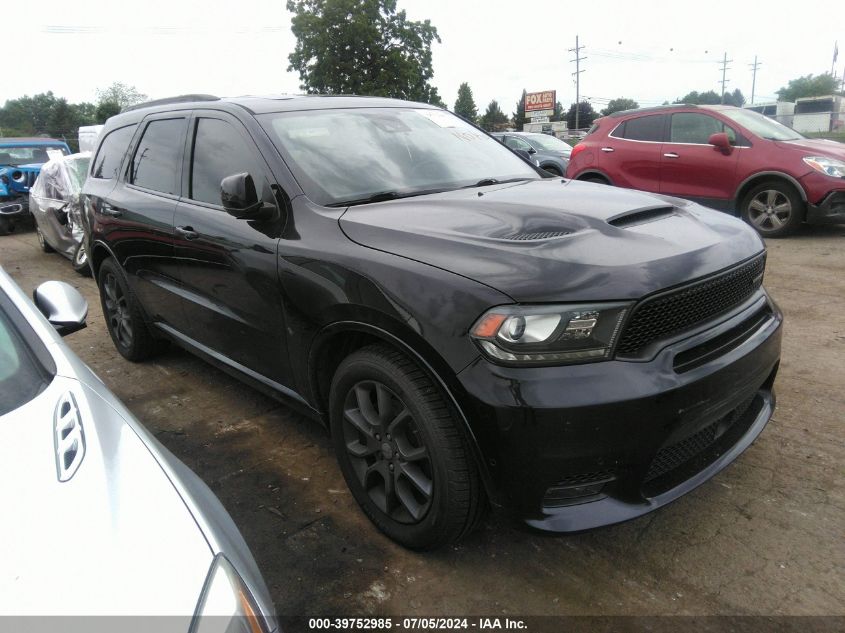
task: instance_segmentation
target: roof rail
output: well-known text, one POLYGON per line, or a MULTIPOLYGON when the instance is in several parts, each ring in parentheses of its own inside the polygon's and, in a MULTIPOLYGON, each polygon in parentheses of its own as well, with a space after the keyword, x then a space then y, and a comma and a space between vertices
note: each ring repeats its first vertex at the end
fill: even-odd
POLYGON ((607 116, 615 118, 637 112, 649 112, 653 111, 658 112, 666 109, 682 107, 694 108, 699 107, 695 104, 673 103, 669 104, 630 109, 614 112, 607 116))
POLYGON ((207 94, 187 94, 177 96, 149 101, 125 107, 121 111, 122 113, 140 109, 162 105, 174 104, 199 101, 219 101, 220 97, 207 94))

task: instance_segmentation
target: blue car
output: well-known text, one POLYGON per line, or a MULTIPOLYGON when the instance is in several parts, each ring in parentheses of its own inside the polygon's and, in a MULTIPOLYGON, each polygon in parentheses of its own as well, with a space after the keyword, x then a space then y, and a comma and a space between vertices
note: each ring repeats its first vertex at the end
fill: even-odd
POLYGON ((0 235, 5 235, 13 231, 18 220, 29 215, 29 192, 39 173, 41 166, 49 160, 49 151, 56 150, 67 156, 72 152, 63 140, 40 138, 0 138, 0 235))

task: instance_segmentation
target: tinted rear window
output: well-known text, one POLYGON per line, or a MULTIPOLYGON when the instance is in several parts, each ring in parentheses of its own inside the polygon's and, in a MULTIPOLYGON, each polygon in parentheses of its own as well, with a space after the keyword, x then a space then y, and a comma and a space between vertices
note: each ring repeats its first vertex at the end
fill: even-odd
POLYGON ((137 126, 131 125, 114 130, 105 137, 99 148, 92 171, 92 177, 104 179, 112 179, 117 177, 119 168, 137 126))
POLYGON ((28 346, 5 312, 8 307, 8 301, 0 294, 0 416, 20 407, 31 400, 46 387, 49 381, 45 372, 38 362, 34 353, 28 346))
POLYGON ((180 193, 181 167, 184 138, 185 118, 152 120, 147 126, 135 152, 132 164, 131 182, 138 186, 167 194, 176 195, 180 193))
POLYGON ((633 140, 659 142, 663 140, 663 135, 665 115, 651 115, 629 119, 615 129, 612 135, 616 137, 633 140))

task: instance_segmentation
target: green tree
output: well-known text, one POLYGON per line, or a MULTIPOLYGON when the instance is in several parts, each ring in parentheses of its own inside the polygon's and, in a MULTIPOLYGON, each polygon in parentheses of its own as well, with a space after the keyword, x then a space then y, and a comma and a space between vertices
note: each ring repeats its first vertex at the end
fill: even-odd
POLYGON ((96 92, 98 105, 105 103, 113 103, 118 105, 120 109, 146 101, 149 97, 145 94, 141 93, 132 85, 128 85, 121 82, 115 82, 104 89, 97 89, 96 92))
POLYGON ((96 108, 95 117, 97 123, 101 124, 105 123, 107 119, 120 113, 121 107, 118 103, 110 101, 105 101, 100 103, 96 108))
POLYGON ((777 92, 779 100, 792 102, 799 98, 830 95, 836 93, 838 87, 840 82, 832 75, 828 74, 816 75, 811 74, 788 81, 787 86, 780 88, 777 92))
POLYGON ((705 92, 700 93, 696 91, 692 91, 680 99, 676 99, 675 103, 678 103, 694 105, 713 105, 721 103, 721 96, 713 90, 710 90, 705 92))
POLYGON ((564 121, 566 117, 566 114, 563 109, 561 102, 557 101, 554 107, 554 114, 550 117, 550 121, 555 122, 560 121, 564 121))
POLYGON ((590 127, 593 121, 598 117, 598 113, 594 110, 591 104, 587 101, 583 101, 577 105, 578 109, 578 125, 576 128, 576 104, 572 103, 566 115, 567 125, 570 130, 583 129, 590 127))
POLYGON ((495 131, 500 130, 507 126, 510 122, 508 118, 501 109, 497 101, 494 99, 489 103, 485 112, 482 116, 479 122, 482 127, 489 131, 495 131))
POLYGON ((467 82, 463 82, 458 89, 458 93, 454 108, 455 113, 475 123, 478 117, 478 110, 470 87, 467 82))
POLYGON ((516 104, 516 110, 513 114, 513 124, 516 130, 522 130, 525 123, 529 122, 525 114, 525 107, 524 107, 527 90, 523 89, 521 97, 516 104))
POLYGON ((616 112, 632 109, 636 109, 640 107, 637 101, 628 98, 620 97, 609 101, 606 107, 600 112, 603 117, 616 112))
POLYGON ((429 21, 408 21, 405 11, 397 11, 397 0, 287 0, 287 10, 293 13, 292 31, 297 40, 296 48, 289 56, 289 70, 299 72, 302 88, 310 93, 375 95, 400 98, 442 104, 436 89, 430 83, 433 76, 431 46, 434 41, 441 42, 437 30, 429 21))
POLYGON ((726 92, 724 99, 724 104, 728 105, 732 105, 738 107, 742 107, 746 101, 744 96, 742 92, 738 88, 731 92, 726 92))

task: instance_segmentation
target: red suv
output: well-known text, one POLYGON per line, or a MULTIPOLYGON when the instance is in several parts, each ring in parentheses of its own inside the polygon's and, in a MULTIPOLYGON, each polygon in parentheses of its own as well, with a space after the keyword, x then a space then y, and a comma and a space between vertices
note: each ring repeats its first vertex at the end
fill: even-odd
POLYGON ((573 148, 567 172, 568 178, 604 183, 687 198, 715 208, 737 212, 765 237, 780 237, 795 231, 804 221, 814 223, 845 223, 845 144, 833 141, 807 138, 780 123, 750 110, 726 106, 703 106, 675 105, 618 112, 597 120, 584 140, 573 148))

